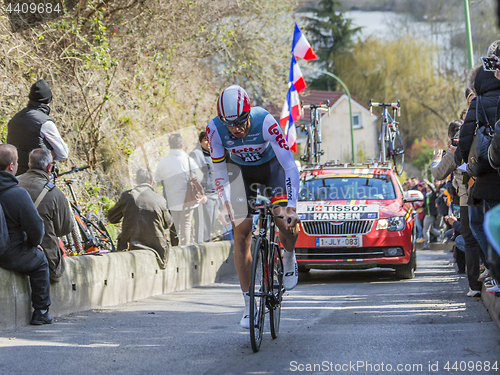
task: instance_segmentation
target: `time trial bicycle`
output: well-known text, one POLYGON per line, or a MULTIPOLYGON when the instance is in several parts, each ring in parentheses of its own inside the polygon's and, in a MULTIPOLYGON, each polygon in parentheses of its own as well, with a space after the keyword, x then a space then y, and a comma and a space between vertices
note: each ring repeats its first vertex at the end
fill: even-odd
POLYGON ((284 291, 283 282, 283 261, 275 226, 274 217, 283 218, 283 216, 275 215, 273 211, 278 206, 265 202, 257 206, 254 203, 250 206, 255 208, 255 213, 259 215, 258 224, 258 235, 253 235, 252 242, 252 251, 253 259, 249 293, 250 299, 250 317, 254 317, 250 323, 250 330, 251 346, 253 351, 257 352, 260 348, 264 331, 265 314, 269 312, 271 337, 275 339, 279 332, 281 312, 281 304, 284 291))
MULTIPOLYGON (((70 203, 72 214, 73 228, 71 233, 63 238, 63 243, 68 255, 96 254, 105 253, 111 251, 116 251, 113 241, 101 219, 95 213, 91 212, 86 215, 82 213, 81 208, 77 200, 73 187, 72 187, 74 180, 67 178, 63 178, 63 182, 69 190, 72 199, 70 203)), ((73 167, 69 171, 61 173, 56 169, 53 174, 55 183, 57 178, 82 171, 90 167, 88 165, 80 167, 73 167)))
POLYGON ((404 168, 404 145, 399 130, 399 122, 396 121, 396 115, 401 117, 400 110, 401 107, 399 99, 396 103, 381 103, 370 101, 370 114, 372 114, 372 107, 383 107, 380 133, 379 137, 380 153, 380 162, 383 163, 390 161, 388 159, 393 162, 394 168, 398 175, 401 176, 404 168), (392 117, 387 108, 391 108, 393 112, 392 117))
POLYGON ((300 129, 306 133, 307 139, 303 155, 299 158, 308 165, 316 165, 320 164, 320 159, 324 152, 321 148, 321 119, 320 112, 330 112, 330 104, 328 99, 325 104, 321 104, 317 105, 315 104, 303 105, 301 102, 302 110, 306 109, 310 109, 310 123, 306 124, 300 125, 300 129))

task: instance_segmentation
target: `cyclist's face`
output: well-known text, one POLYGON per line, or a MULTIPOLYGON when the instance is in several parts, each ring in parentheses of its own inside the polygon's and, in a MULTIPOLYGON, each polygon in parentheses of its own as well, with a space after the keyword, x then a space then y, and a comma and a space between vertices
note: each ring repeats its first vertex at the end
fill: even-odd
POLYGON ((245 122, 239 125, 229 126, 227 126, 228 129, 234 137, 238 138, 242 138, 246 136, 248 134, 250 126, 249 125, 249 120, 248 118, 245 122))

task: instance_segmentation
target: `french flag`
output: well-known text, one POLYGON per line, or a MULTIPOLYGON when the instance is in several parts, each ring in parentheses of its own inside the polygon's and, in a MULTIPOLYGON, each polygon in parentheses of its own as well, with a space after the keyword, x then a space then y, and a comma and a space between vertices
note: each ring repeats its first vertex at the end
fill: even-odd
POLYGON ((300 119, 302 115, 302 110, 299 99, 298 93, 292 81, 291 82, 283 108, 280 119, 280 126, 284 128, 285 137, 289 146, 294 153, 297 153, 297 137, 296 128, 294 123, 300 119))
POLYGON ((295 22, 295 26, 292 45, 292 54, 297 58, 302 58, 308 61, 311 60, 315 60, 317 57, 311 46, 305 37, 296 23, 295 22))
POLYGON ((289 76, 289 82, 293 83, 297 92, 298 93, 302 92, 306 87, 307 86, 298 64, 296 60, 295 56, 292 55, 292 57, 289 76))

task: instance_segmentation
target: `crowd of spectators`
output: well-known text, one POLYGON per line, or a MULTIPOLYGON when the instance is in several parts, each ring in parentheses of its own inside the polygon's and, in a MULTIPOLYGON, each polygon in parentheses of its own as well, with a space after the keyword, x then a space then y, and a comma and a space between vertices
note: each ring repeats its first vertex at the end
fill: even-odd
MULTIPOLYGON (((498 280, 500 273, 499 255, 488 240, 484 227, 485 215, 500 203, 500 159, 500 121, 496 122, 500 117, 500 69, 488 72, 480 63, 469 72, 465 92, 466 106, 459 119, 451 121, 448 127, 447 150, 435 150, 430 170, 436 186, 425 180, 420 184, 416 179, 409 179, 405 184, 407 189, 420 189, 424 194, 423 211, 417 206, 419 216, 423 214, 423 224, 420 217, 416 228, 423 228, 424 248, 427 248, 433 234, 438 242, 447 239, 454 240, 455 257, 459 273, 467 273, 469 285, 468 297, 480 296, 483 282, 488 293, 500 295, 498 280), (490 166, 474 177, 469 164, 475 162, 469 158, 474 139, 484 127, 492 128, 493 137, 488 152, 490 166)), ((500 57, 500 41, 494 41, 487 50, 488 57, 500 57)))

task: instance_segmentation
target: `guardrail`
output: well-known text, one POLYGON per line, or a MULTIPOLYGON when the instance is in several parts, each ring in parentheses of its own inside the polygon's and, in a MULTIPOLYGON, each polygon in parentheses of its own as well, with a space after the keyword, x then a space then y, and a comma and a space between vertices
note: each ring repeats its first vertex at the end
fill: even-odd
MULTIPOLYGON (((154 252, 147 250, 137 250, 105 254, 101 256, 82 256, 65 258, 66 269, 62 279, 57 283, 51 283, 51 296, 52 304, 49 310, 54 317, 96 308, 109 307, 157 295, 213 283, 236 274, 234 263, 232 242, 224 241, 171 248, 166 269, 160 270, 154 252)), ((28 277, 0 268, 0 329, 8 329, 29 324, 32 312, 28 277)))

